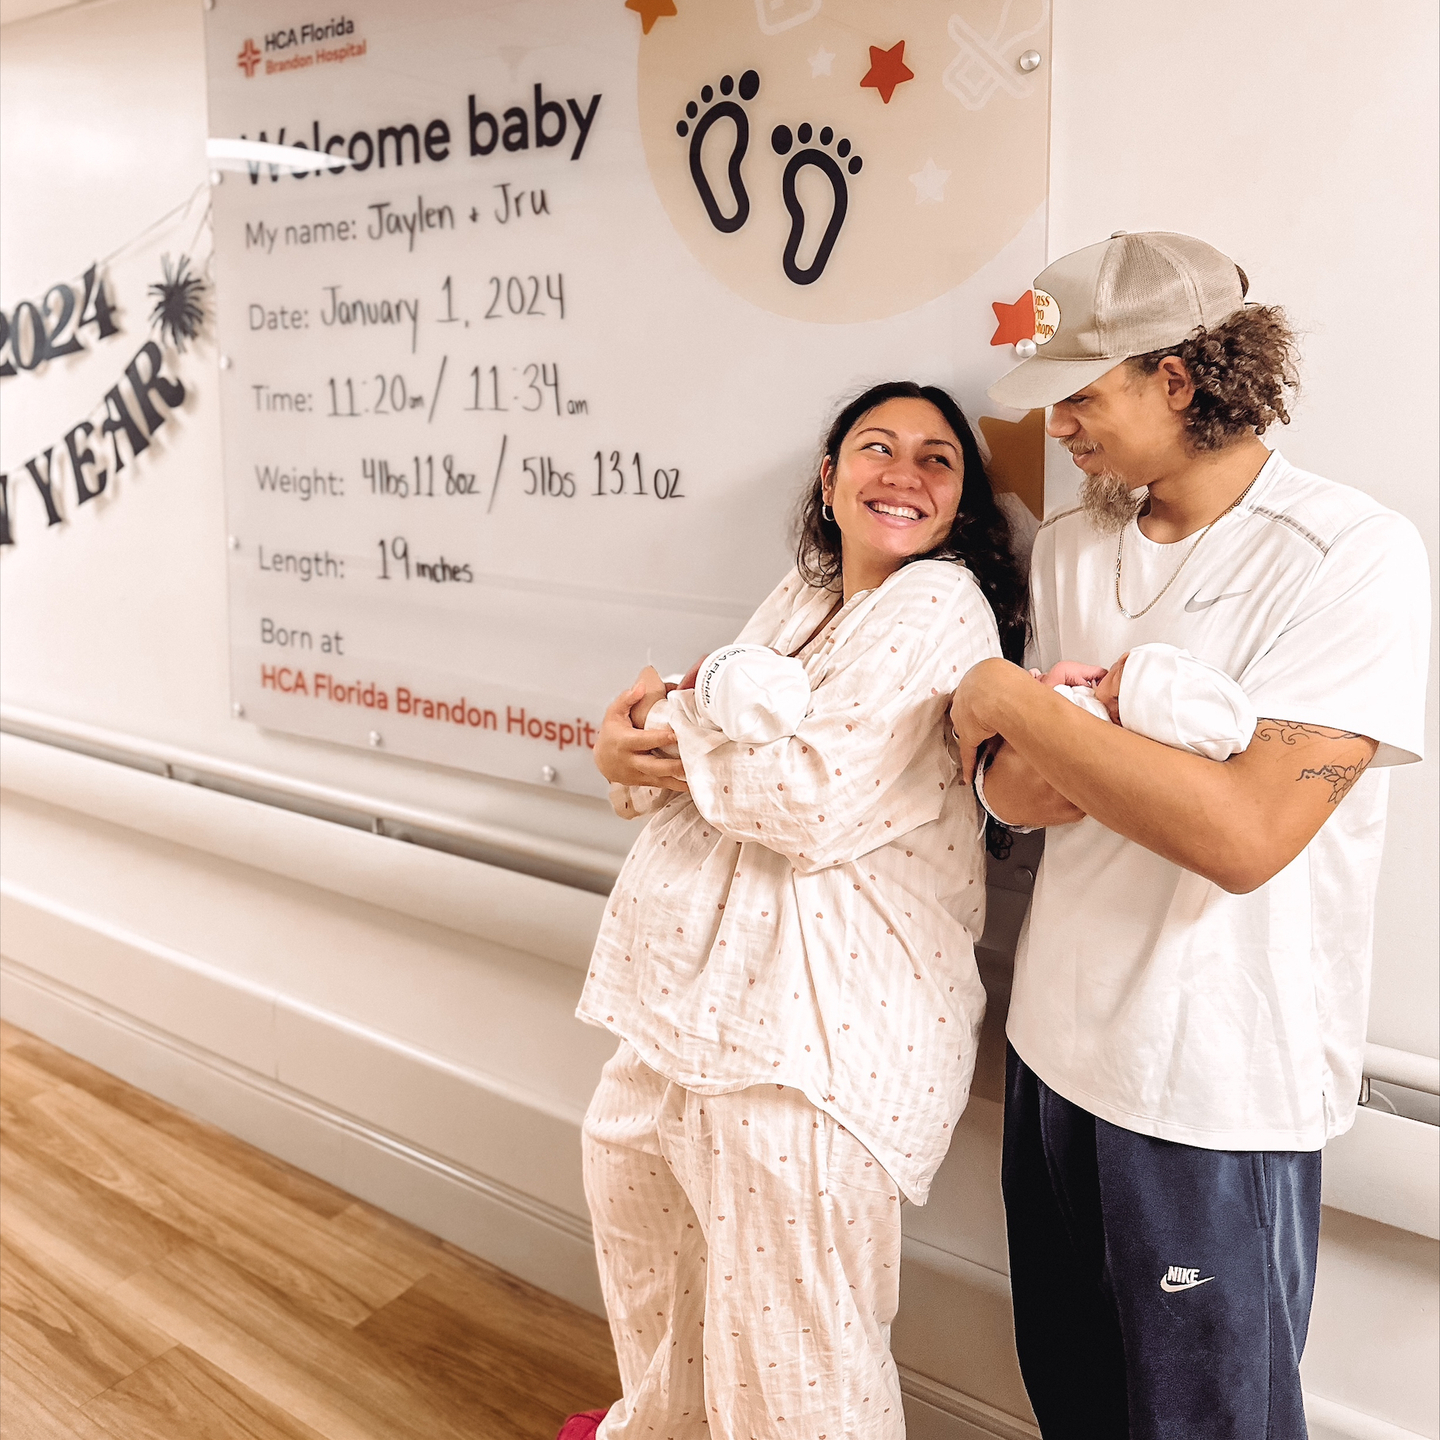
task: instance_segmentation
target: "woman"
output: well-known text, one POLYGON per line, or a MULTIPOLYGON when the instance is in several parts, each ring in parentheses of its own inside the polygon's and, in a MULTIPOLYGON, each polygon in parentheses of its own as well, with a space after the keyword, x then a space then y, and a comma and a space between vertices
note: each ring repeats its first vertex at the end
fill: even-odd
MULTIPOLYGON (((619 812, 652 814, 611 892, 578 1014, 621 1037, 584 1121, 585 1180, 625 1396, 605 1416, 600 1440, 656 1436, 902 1436, 901 1397, 887 1341, 898 1298, 901 1195, 921 1204, 966 1102, 984 1002, 972 951, 984 919, 984 859, 979 809, 960 781, 942 727, 948 696, 972 663, 1023 648, 1024 588, 972 434, 959 406, 943 390, 897 381, 867 390, 837 416, 801 515, 797 566, 762 605, 738 639, 791 657, 807 693, 777 738, 727 735, 715 718, 719 672, 744 643, 706 659, 700 691, 640 683, 609 710, 596 761, 612 781, 659 780, 653 788, 612 787, 619 812), (679 761, 639 757, 639 748, 678 745, 679 761)), ((563 1435, 586 1435, 603 1411, 570 1420, 563 1435)))

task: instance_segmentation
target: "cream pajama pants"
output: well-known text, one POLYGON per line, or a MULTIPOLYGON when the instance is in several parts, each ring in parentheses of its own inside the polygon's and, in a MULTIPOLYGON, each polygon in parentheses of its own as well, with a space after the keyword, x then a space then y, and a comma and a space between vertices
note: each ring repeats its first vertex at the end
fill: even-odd
POLYGON ((605 1068, 583 1125, 584 1173, 602 1283, 624 1391, 605 1419, 596 1440, 900 1440, 904 1433, 899 1383, 889 1351, 889 1329, 898 1304, 901 1235, 899 1194, 888 1174, 857 1139, 793 1088, 765 1084, 721 1096, 692 1093, 645 1066, 626 1041, 605 1068))

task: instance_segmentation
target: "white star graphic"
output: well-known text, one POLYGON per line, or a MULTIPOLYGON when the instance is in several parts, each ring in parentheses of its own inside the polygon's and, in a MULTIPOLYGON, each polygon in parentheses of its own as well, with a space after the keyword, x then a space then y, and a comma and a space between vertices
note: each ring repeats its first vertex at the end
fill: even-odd
POLYGON ((916 203, 941 203, 944 199, 944 191, 951 174, 949 170, 941 170, 931 157, 921 169, 908 177, 916 189, 916 203))
POLYGON ((807 58, 811 68, 812 79, 823 75, 829 77, 832 73, 832 64, 835 57, 834 53, 827 51, 823 46, 807 58))

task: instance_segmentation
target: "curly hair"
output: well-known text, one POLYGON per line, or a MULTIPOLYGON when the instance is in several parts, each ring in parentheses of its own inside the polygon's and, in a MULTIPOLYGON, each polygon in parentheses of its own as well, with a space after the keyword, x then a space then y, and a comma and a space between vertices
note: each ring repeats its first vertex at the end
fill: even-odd
POLYGON ((1298 339, 1284 311, 1274 306, 1246 305, 1213 329, 1200 328, 1177 345, 1131 358, 1127 363, 1141 374, 1154 374, 1163 359, 1174 355, 1185 364, 1196 390, 1184 417, 1190 446, 1197 452, 1215 451, 1248 433, 1263 434, 1272 423, 1289 424, 1288 401, 1298 389, 1297 363, 1298 339))
MULTIPOLYGON (((929 551, 906 560, 945 559, 961 562, 974 577, 994 613, 1004 658, 1021 663, 1028 633, 1028 586, 1012 548, 1009 522, 998 506, 974 435, 959 403, 945 390, 909 381, 889 381, 870 387, 843 406, 831 424, 822 443, 821 457, 836 465, 844 439, 868 413, 891 398, 924 399, 938 410, 959 442, 963 464, 961 496, 954 523, 945 538, 929 551)), ((843 536, 835 520, 825 518, 819 462, 815 477, 801 498, 797 513, 796 565, 808 584, 835 589, 841 577, 843 536)), ((1014 838, 1009 829, 987 816, 986 847, 999 860, 1009 856, 1014 838)))
MULTIPOLYGON (((900 398, 925 400, 937 409, 959 441, 963 465, 962 490, 955 520, 946 537, 928 552, 908 557, 906 563, 922 559, 947 559, 962 562, 977 581, 994 614, 1005 657, 1018 663, 1026 646, 1029 591, 1012 549, 1009 521, 998 506, 972 430, 958 402, 946 390, 909 381, 891 381, 872 386, 846 403, 831 424, 822 443, 820 459, 836 464, 843 441, 865 415, 887 401, 900 398)), ((836 588, 842 569, 841 531, 835 521, 824 518, 820 466, 817 461, 814 478, 799 502, 796 519, 796 558, 799 571, 807 583, 823 588, 836 588)))

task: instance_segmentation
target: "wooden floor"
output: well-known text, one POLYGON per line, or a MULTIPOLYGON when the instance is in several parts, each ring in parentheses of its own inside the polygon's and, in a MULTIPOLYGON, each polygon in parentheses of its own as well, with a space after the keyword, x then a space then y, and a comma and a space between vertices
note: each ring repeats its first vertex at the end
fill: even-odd
POLYGON ((0 1033, 0 1431, 7 1440, 316 1440, 551 1440, 567 1412, 603 1406, 620 1393, 610 1338, 605 1323, 194 1119, 8 1025, 0 1033))

